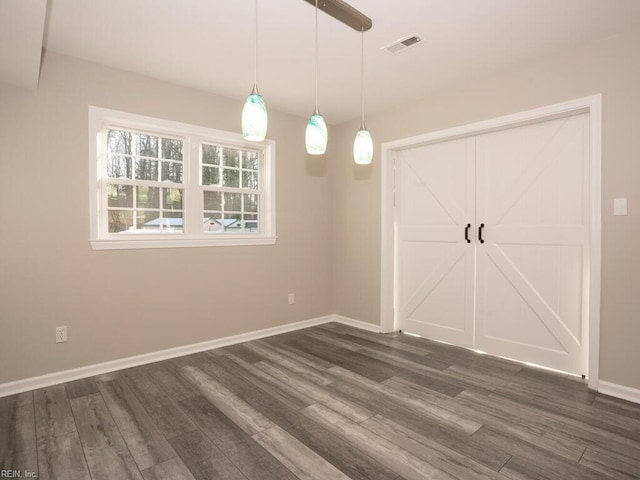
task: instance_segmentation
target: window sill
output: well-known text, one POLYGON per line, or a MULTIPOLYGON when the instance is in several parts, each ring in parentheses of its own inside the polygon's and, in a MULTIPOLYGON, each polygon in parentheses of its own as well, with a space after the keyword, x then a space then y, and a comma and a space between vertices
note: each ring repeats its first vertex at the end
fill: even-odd
POLYGON ((200 247, 239 246, 272 245, 276 243, 276 237, 235 235, 236 236, 225 235, 224 237, 220 236, 214 237, 187 237, 163 236, 162 238, 94 239, 89 240, 93 250, 147 249, 200 247))

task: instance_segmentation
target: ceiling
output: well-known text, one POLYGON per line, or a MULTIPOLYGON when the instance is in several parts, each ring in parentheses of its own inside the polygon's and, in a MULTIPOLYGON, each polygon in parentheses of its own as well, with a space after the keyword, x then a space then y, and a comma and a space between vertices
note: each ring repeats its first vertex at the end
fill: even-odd
MULTIPOLYGON (((349 0, 350 4, 372 19, 374 28, 365 33, 365 81, 368 112, 383 110, 435 91, 578 47, 640 27, 640 0, 393 0, 349 0), (415 32, 424 40, 417 46, 394 56, 380 49, 385 46, 415 32)), ((34 88, 38 83, 41 45, 45 49, 241 100, 249 94, 253 83, 253 0, 38 0, 1 0, 0 11, 0 82, 34 88)), ((303 0, 259 0, 259 89, 269 108, 305 117, 312 113, 314 100, 314 7, 303 0)), ((321 12, 319 16, 319 107, 327 122, 333 125, 360 117, 360 33, 321 12)))

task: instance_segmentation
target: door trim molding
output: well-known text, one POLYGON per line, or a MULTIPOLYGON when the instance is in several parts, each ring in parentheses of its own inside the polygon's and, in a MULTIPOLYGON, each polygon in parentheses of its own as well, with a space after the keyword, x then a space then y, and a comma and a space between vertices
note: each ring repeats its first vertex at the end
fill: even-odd
POLYGON ((381 281, 380 328, 381 332, 389 332, 399 329, 394 307, 396 303, 395 293, 397 281, 396 257, 395 200, 395 158, 398 151, 423 145, 496 131, 582 113, 590 113, 590 187, 589 278, 589 302, 587 327, 588 331, 588 384, 590 388, 598 390, 599 381, 600 307, 601 293, 601 157, 602 95, 599 94, 496 118, 384 143, 381 147, 382 155, 381 180, 381 281))

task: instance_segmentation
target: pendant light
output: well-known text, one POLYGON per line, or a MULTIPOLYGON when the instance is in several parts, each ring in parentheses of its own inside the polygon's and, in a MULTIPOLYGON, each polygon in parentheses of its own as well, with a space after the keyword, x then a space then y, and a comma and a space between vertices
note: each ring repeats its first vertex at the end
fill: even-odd
POLYGON ((305 138, 306 150, 308 154, 315 155, 321 155, 325 153, 328 139, 328 134, 326 124, 323 118, 318 111, 318 0, 315 3, 315 107, 314 112, 310 118, 306 127, 305 138))
POLYGON ((371 164, 373 153, 373 144, 371 136, 365 125, 364 104, 364 27, 362 27, 361 34, 361 126, 356 135, 353 146, 353 156, 356 164, 371 164))
POLYGON ((268 120, 266 106, 262 96, 258 93, 257 84, 257 66, 258 44, 258 0, 255 0, 254 4, 255 8, 255 27, 254 50, 254 83, 253 88, 243 107, 242 116, 242 132, 245 139, 251 141, 261 141, 265 139, 267 130, 268 120))

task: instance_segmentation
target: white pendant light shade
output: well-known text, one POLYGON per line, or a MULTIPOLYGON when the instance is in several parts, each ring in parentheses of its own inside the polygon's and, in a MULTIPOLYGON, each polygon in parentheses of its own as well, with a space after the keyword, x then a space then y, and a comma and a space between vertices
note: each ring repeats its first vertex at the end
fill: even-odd
POLYGON ((365 126, 364 99, 364 26, 361 32, 361 109, 361 126, 356 135, 353 146, 353 156, 355 164, 366 165, 371 163, 373 155, 373 143, 371 135, 365 126))
POLYGON ((323 155, 326 151, 328 136, 327 126, 322 116, 316 111, 310 118, 307 125, 305 135, 305 141, 307 153, 313 155, 323 155))
POLYGON ((311 155, 323 155, 326 151, 328 136, 328 132, 326 124, 323 117, 319 114, 318 107, 318 0, 315 3, 315 107, 314 112, 310 118, 307 125, 305 135, 306 152, 311 155))
POLYGON ((373 143, 372 138, 369 132, 366 128, 361 128, 356 135, 353 147, 353 156, 356 164, 370 164, 373 156, 373 143))
POLYGON ((251 93, 245 102, 242 113, 241 121, 242 125, 242 133, 244 138, 249 141, 263 141, 266 136, 268 121, 266 105, 262 97, 258 92, 257 85, 257 66, 258 44, 258 5, 257 0, 254 1, 255 25, 254 50, 254 85, 251 93))
POLYGON ((242 131, 244 139, 251 141, 262 141, 265 139, 268 125, 268 117, 265 103, 262 97, 254 86, 254 89, 245 102, 242 113, 242 131))

